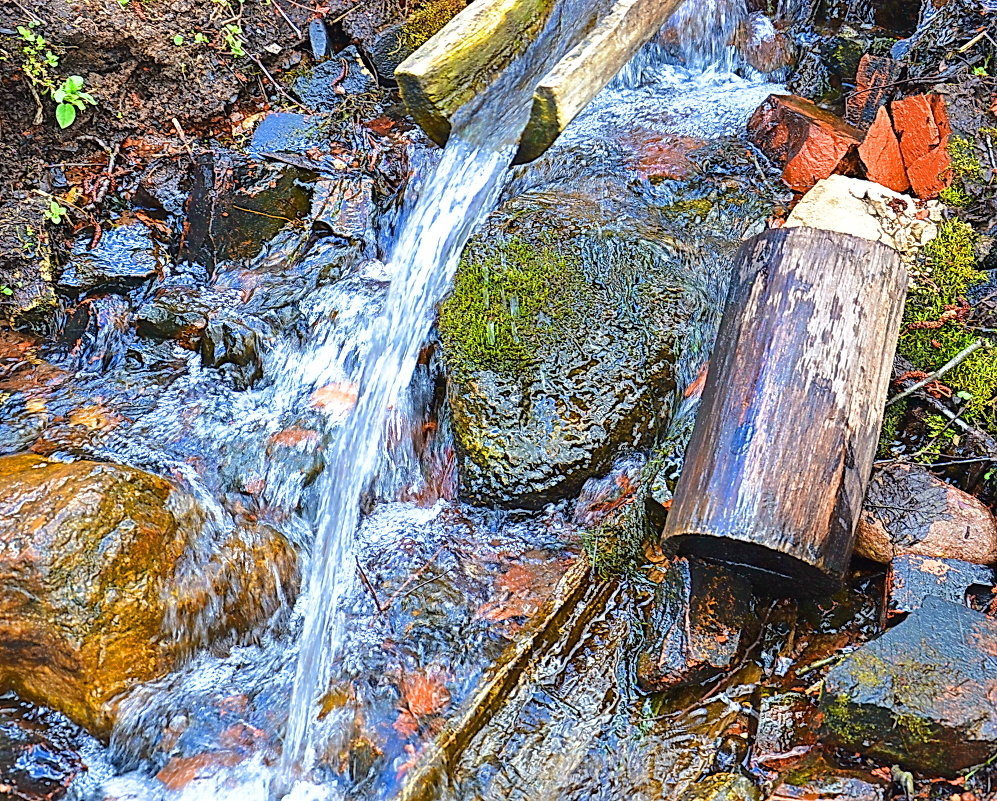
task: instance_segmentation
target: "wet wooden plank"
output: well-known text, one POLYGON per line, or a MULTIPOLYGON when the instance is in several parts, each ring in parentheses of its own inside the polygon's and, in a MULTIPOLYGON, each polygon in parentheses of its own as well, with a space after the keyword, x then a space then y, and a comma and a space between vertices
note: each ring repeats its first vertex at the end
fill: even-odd
POLYGON ((855 532, 876 449, 906 289, 907 275, 896 251, 881 244, 831 231, 798 228, 769 231, 747 242, 739 252, 699 414, 662 538, 676 541, 682 551, 738 565, 771 590, 809 595, 829 590, 844 576, 852 553, 855 532))
POLYGON ((545 152, 566 127, 619 72, 633 56, 668 20, 683 0, 619 0, 588 35, 566 55, 551 72, 543 78, 535 91, 530 119, 523 134, 515 163, 520 164, 532 161, 545 152))

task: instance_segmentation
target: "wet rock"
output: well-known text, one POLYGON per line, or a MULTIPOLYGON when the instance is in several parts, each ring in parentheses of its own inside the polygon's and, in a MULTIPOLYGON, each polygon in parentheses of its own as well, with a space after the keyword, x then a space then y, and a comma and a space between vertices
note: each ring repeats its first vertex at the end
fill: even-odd
POLYGON ((638 660, 638 676, 641 686, 650 693, 704 681, 732 666, 750 634, 743 629, 752 625, 754 614, 754 597, 747 581, 723 568, 692 558, 677 558, 657 588, 649 628, 649 643, 638 660))
POLYGON ((272 112, 261 121, 254 132, 249 148, 250 152, 257 155, 274 154, 300 154, 324 144, 328 140, 321 130, 319 117, 289 112, 272 112))
POLYGON ((173 156, 159 158, 151 163, 142 173, 135 195, 135 202, 137 206, 179 217, 183 212, 184 204, 190 189, 191 176, 187 156, 183 157, 183 161, 173 156))
POLYGON ((867 53, 862 56, 856 74, 856 88, 846 99, 845 122, 862 130, 868 130, 876 119, 879 111, 893 95, 899 82, 903 76, 906 67, 900 62, 887 57, 878 57, 867 53))
POLYGON ((39 709, 9 693, 0 696, 0 797, 14 801, 57 801, 65 796, 68 788, 75 778, 87 769, 79 750, 80 744, 89 738, 75 726, 57 714, 45 709, 39 709))
POLYGON ((222 294, 204 290, 185 279, 169 280, 156 289, 155 294, 139 308, 136 317, 136 329, 140 336, 158 340, 174 340, 191 349, 196 348, 210 319, 220 309, 232 303, 231 299, 222 294))
POLYGON ((953 64, 955 52, 974 37, 982 28, 990 33, 974 46, 958 54, 958 65, 970 69, 979 66, 985 67, 991 63, 997 51, 992 40, 996 31, 992 6, 978 0, 950 0, 943 2, 932 1, 925 3, 920 25, 910 38, 899 42, 894 47, 894 57, 903 58, 909 63, 911 75, 920 78, 936 75, 953 64))
POLYGON ((375 220, 377 212, 374 183, 371 178, 365 176, 360 178, 322 179, 316 182, 314 189, 311 216, 315 230, 341 238, 348 244, 362 246, 365 253, 373 254, 371 250, 376 244, 375 220))
POLYGON ((69 263, 63 268, 57 284, 60 289, 80 296, 96 290, 124 293, 161 274, 165 265, 166 250, 153 239, 147 226, 141 223, 130 223, 105 230, 96 247, 90 248, 90 238, 79 240, 73 248, 69 263))
POLYGON ((819 181, 837 173, 847 174, 856 172, 858 168, 857 150, 861 137, 860 133, 837 117, 803 98, 787 96, 771 95, 755 112, 748 124, 749 138, 766 156, 783 169, 783 179, 795 191, 806 192, 819 181))
POLYGON ((972 590, 989 592, 995 584, 995 574, 991 568, 959 560, 934 558, 911 554, 895 557, 890 563, 887 574, 886 587, 887 596, 885 614, 887 621, 895 620, 920 608, 925 598, 929 596, 938 597, 954 603, 965 604, 972 590))
POLYGON ((736 773, 718 773, 705 778, 690 787, 681 797, 681 801, 760 801, 762 796, 758 788, 746 777, 736 773))
POLYGON ((908 618, 882 636, 851 653, 826 675, 820 704, 833 742, 843 747, 915 771, 951 778, 997 754, 997 711, 992 700, 997 693, 997 621, 965 607, 930 596, 908 618))
POLYGON ((752 761, 759 766, 781 768, 786 762, 798 759, 809 752, 817 742, 819 733, 814 725, 817 710, 809 698, 801 693, 791 692, 763 697, 759 710, 758 724, 752 754, 752 761))
POLYGON ((769 17, 761 13, 752 13, 739 24, 735 37, 734 44, 748 63, 758 71, 768 74, 787 68, 794 63, 794 47, 790 37, 776 29, 769 17))
POLYGON ((185 209, 184 235, 180 244, 178 260, 191 262, 213 268, 217 262, 252 258, 287 225, 303 218, 310 208, 310 181, 313 176, 299 168, 218 149, 198 156, 190 194, 185 209))
POLYGON ((213 643, 228 643, 265 622, 296 587, 296 560, 290 546, 272 530, 259 530, 251 537, 216 531, 192 498, 162 478, 130 467, 84 461, 65 463, 30 455, 0 457, 0 683, 35 701, 58 710, 96 734, 107 735, 122 693, 137 684, 163 675, 187 659, 193 649, 213 643))
POLYGON ((891 797, 889 784, 867 772, 845 769, 831 762, 818 752, 814 752, 800 763, 780 776, 771 799, 782 801, 886 801, 891 797))
POLYGON ((85 299, 75 307, 68 310, 57 341, 73 358, 78 369, 96 371, 105 370, 118 365, 123 359, 128 344, 132 309, 124 298, 114 295, 104 295, 85 299))
POLYGON ((332 58, 315 66, 310 72, 297 78, 294 84, 295 91, 306 107, 318 112, 331 112, 341 108, 345 96, 362 94, 376 89, 376 81, 372 73, 366 68, 355 47, 351 46, 338 53, 332 58))
POLYGON ((942 206, 934 202, 921 202, 870 182, 838 175, 834 175, 818 184, 800 200, 785 223, 787 227, 806 226, 841 232, 883 243, 897 250, 908 268, 915 266, 921 247, 938 236, 938 224, 942 219, 942 206))
POLYGON ((0 319, 14 327, 44 329, 58 306, 53 288, 53 257, 43 215, 45 206, 40 198, 32 196, 21 197, 16 195, 0 204, 0 319))
POLYGON ((207 367, 224 368, 237 389, 244 390, 250 387, 263 376, 262 356, 260 350, 261 338, 248 321, 229 315, 224 315, 209 320, 204 330, 200 345, 202 365, 207 367))
POLYGON ((329 51, 329 35, 324 20, 320 19, 313 19, 309 24, 308 32, 313 57, 316 61, 320 61, 326 56, 329 51))
POLYGON ((991 564, 997 561, 997 523, 989 509, 977 499, 937 478, 921 467, 897 465, 875 471, 870 482, 858 528, 856 551, 859 555, 886 564, 896 555, 914 554, 936 558, 957 559, 978 564, 991 564))
POLYGON ((910 182, 904 164, 899 142, 886 108, 880 107, 865 139, 859 147, 859 155, 866 169, 866 177, 871 181, 882 185, 894 191, 903 193, 910 190, 910 182))
POLYGON ((460 495, 475 502, 535 508, 577 492, 587 478, 605 472, 621 447, 632 450, 647 442, 656 427, 655 407, 673 387, 672 367, 679 333, 689 316, 688 304, 683 302, 689 279, 683 268, 662 245, 628 232, 614 233, 591 222, 601 212, 586 200, 524 197, 513 200, 496 214, 465 250, 452 294, 440 310, 440 332, 450 376, 448 390, 460 459, 460 495), (573 220, 569 229, 560 220, 573 220))

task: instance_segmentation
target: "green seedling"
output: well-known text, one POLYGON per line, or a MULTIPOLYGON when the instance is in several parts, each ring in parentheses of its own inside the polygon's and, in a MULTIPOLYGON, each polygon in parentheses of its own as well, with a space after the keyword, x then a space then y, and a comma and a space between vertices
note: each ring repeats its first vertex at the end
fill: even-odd
POLYGON ((69 76, 59 88, 54 91, 52 96, 57 104, 56 117, 58 124, 64 129, 72 125, 76 118, 78 110, 84 110, 87 105, 97 106, 97 100, 91 95, 83 90, 85 82, 81 76, 69 76))

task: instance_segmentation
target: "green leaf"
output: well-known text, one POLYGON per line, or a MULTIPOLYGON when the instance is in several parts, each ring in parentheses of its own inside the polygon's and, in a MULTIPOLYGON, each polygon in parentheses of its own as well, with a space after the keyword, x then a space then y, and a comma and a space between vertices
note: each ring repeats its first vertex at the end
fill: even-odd
POLYGON ((64 102, 67 94, 65 90, 60 88, 53 92, 53 100, 58 103, 64 102))
POLYGON ((83 88, 85 81, 83 77, 75 75, 73 76, 69 76, 66 80, 66 86, 71 91, 78 92, 83 88))
POLYGON ((17 30, 21 37, 29 40, 29 41, 33 40, 33 35, 32 31, 28 28, 24 26, 17 26, 17 30))
POLYGON ((2 286, 0 289, 0 293, 6 296, 11 296, 14 294, 12 289, 6 286, 2 286))
POLYGON ((172 40, 174 45, 179 47, 183 45, 185 40, 182 34, 175 34, 172 40))
POLYGON ((72 125, 76 118, 77 114, 77 110, 72 104, 66 103, 59 103, 56 109, 56 119, 61 128, 64 129, 72 125))
POLYGON ((97 105, 96 99, 90 94, 82 91, 79 95, 80 100, 87 104, 93 105, 97 105))

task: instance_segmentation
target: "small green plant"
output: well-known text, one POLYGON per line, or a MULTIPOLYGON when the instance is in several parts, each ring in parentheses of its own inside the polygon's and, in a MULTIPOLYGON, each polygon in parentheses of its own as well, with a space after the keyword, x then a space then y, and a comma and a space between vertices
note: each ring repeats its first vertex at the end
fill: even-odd
POLYGON ((53 51, 44 36, 36 30, 42 24, 37 20, 32 20, 26 25, 18 26, 17 31, 21 41, 21 49, 23 58, 21 70, 34 86, 47 92, 54 91, 54 80, 51 70, 58 66, 59 58, 53 51))
POLYGON ((85 83, 84 78, 80 76, 70 76, 52 93, 53 100, 57 103, 56 118, 60 127, 64 129, 72 125, 77 116, 77 110, 84 110, 87 105, 97 106, 97 100, 91 95, 83 90, 85 83))
POLYGON ((60 225, 68 214, 68 209, 64 207, 55 199, 51 199, 48 206, 43 213, 44 218, 55 225, 60 225))
POLYGON ((947 147, 952 163, 953 173, 957 176, 978 180, 983 177, 983 169, 978 157, 974 140, 963 137, 953 137, 947 147))
POLYGON ((245 56, 244 43, 242 36, 242 30, 240 26, 234 23, 227 23, 222 30, 224 44, 228 53, 237 58, 245 56))
POLYGON ((983 77, 987 77, 988 73, 985 67, 979 66, 973 68, 972 73, 973 75, 983 77))
POLYGON ((183 45, 185 41, 185 37, 181 34, 176 34, 172 37, 172 41, 175 46, 179 47, 183 45))
POLYGON ((939 196, 939 200, 951 207, 960 208, 966 208, 972 203, 972 199, 963 187, 958 184, 954 184, 942 190, 939 196))
POLYGON ((194 33, 193 40, 195 44, 202 45, 208 43, 208 39, 206 35, 199 31, 194 33))
POLYGON ((0 294, 9 297, 13 295, 14 291, 9 287, 5 285, 0 285, 0 294))

